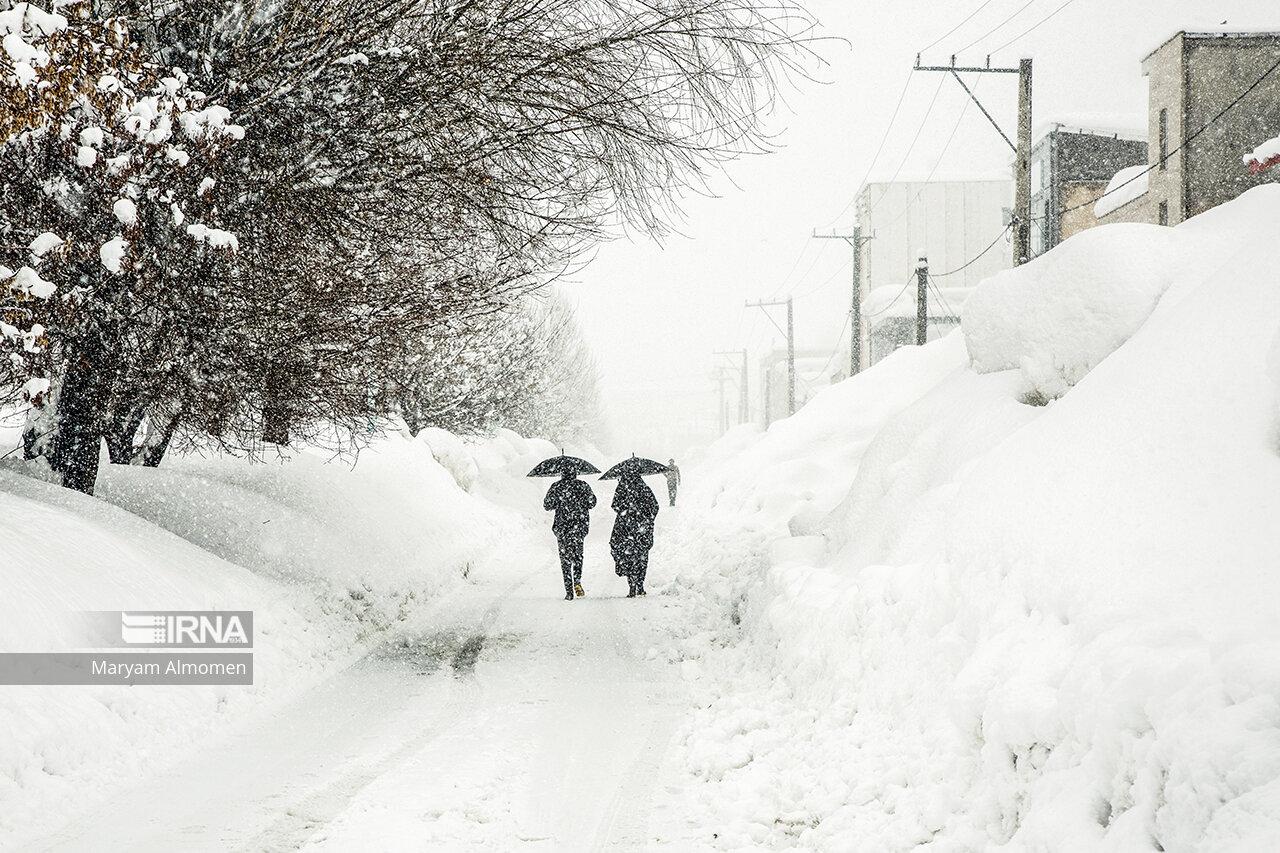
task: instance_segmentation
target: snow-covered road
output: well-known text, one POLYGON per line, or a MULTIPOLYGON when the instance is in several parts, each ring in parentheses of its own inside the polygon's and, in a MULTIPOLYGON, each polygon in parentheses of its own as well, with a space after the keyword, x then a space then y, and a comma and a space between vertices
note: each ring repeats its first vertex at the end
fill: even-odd
POLYGON ((588 546, 585 600, 563 601, 554 553, 537 538, 512 550, 508 566, 441 599, 417 622, 425 628, 377 651, 283 706, 238 725, 167 771, 118 793, 29 849, 41 851, 513 850, 580 851, 644 849, 669 817, 651 815, 651 794, 672 770, 663 766, 669 742, 690 709, 682 681, 659 654, 681 605, 666 595, 628 601, 623 583, 609 572, 603 544, 588 546))

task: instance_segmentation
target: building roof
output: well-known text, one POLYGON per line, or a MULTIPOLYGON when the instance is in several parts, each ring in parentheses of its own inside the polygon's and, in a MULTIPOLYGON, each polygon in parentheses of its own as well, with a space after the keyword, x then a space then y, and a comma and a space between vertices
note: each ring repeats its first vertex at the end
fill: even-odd
POLYGON ((1143 57, 1142 62, 1144 63, 1171 42, 1180 37, 1186 40, 1262 38, 1280 39, 1280 32, 1259 30, 1251 32, 1247 31, 1219 32, 1197 32, 1179 31, 1169 37, 1143 57))

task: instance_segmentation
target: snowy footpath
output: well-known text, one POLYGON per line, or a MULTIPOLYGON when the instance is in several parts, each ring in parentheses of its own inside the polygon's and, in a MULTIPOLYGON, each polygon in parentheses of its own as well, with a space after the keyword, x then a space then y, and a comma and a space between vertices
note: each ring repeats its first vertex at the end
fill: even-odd
MULTIPOLYGON (((170 766, 117 788, 68 823, 27 845, 30 851, 520 850, 547 851, 643 850, 679 816, 654 809, 655 789, 667 794, 679 779, 669 760, 672 736, 690 715, 688 689, 668 654, 677 625, 688 618, 678 598, 660 593, 667 569, 655 569, 648 598, 627 600, 625 582, 613 575, 607 551, 608 509, 599 516, 587 549, 586 598, 565 602, 549 518, 529 517, 507 527, 507 538, 493 558, 467 572, 466 580, 408 615, 381 645, 288 699, 223 726, 170 766)), ((658 536, 679 517, 671 511, 660 514, 658 536)))

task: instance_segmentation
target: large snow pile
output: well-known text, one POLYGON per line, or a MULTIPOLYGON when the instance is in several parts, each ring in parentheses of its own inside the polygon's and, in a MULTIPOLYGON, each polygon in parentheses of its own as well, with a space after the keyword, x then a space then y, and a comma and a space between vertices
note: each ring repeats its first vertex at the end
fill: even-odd
POLYGON ((824 471, 850 488, 813 534, 773 543, 769 569, 761 555, 714 562, 696 586, 731 620, 685 650, 718 680, 680 742, 689 770, 706 783, 690 802, 719 832, 703 837, 708 850, 1260 851, 1280 848, 1280 628, 1275 619, 1280 547, 1280 289, 1280 247, 1271 236, 1280 215, 1280 187, 1263 187, 1164 233, 1109 226, 1066 242, 1038 262, 980 286, 967 309, 964 334, 974 365, 953 336, 916 351, 917 386, 888 396, 875 377, 904 371, 906 360, 887 361, 827 394, 828 406, 806 409, 690 479, 701 523, 713 531, 738 507, 780 508, 778 531, 807 494, 793 476, 817 435, 816 459, 840 461, 824 471), (1022 404, 1029 379, 1049 375, 1058 398, 1041 407, 1022 404), (746 641, 714 655, 709 651, 738 631, 746 641), (843 457, 838 432, 852 423, 843 457))
POLYGON ((1116 173, 1109 182, 1102 196, 1094 203, 1094 216, 1101 218, 1145 194, 1148 190, 1150 166, 1140 164, 1124 168, 1116 173))
POLYGON ((983 373, 1019 368, 1023 373, 1029 395, 1045 400, 1059 397, 1126 340, 1144 323, 1174 278, 1194 277, 1205 252, 1187 232, 1143 224, 1119 224, 1083 232, 1072 239, 1070 251, 1051 252, 1025 265, 1000 273, 983 284, 966 303, 962 313, 965 339, 975 371, 983 373))
MULTIPOLYGON (((498 544, 508 538, 517 517, 466 491, 434 457, 425 439, 412 441, 394 433, 364 451, 356 463, 303 451, 262 465, 226 458, 172 458, 159 468, 104 466, 95 500, 24 475, 21 463, 0 471, 0 585, 0 648, 8 652, 66 649, 76 610, 251 610, 255 613, 254 683, 253 687, 7 687, 0 691, 0 848, 42 829, 68 797, 84 800, 176 760, 210 729, 289 696, 351 661, 400 628, 411 630, 414 611, 470 573, 484 571, 498 544)), ((488 459, 514 457, 512 437, 472 447, 478 479, 488 459)), ((530 457, 545 443, 529 442, 523 448, 530 457)))

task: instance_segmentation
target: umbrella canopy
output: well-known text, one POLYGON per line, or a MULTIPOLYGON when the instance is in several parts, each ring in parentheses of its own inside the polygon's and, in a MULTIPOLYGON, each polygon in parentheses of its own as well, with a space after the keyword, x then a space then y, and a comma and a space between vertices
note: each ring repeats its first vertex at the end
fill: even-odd
POLYGON ((633 472, 641 476, 664 473, 669 470, 668 466, 655 460, 634 456, 616 464, 607 470, 599 479, 617 479, 629 472, 633 472))
POLYGON ((577 474, 586 474, 599 473, 599 469, 589 462, 577 457, 565 455, 561 455, 544 460, 536 465, 526 476, 531 477, 546 477, 561 476, 568 473, 577 474))

